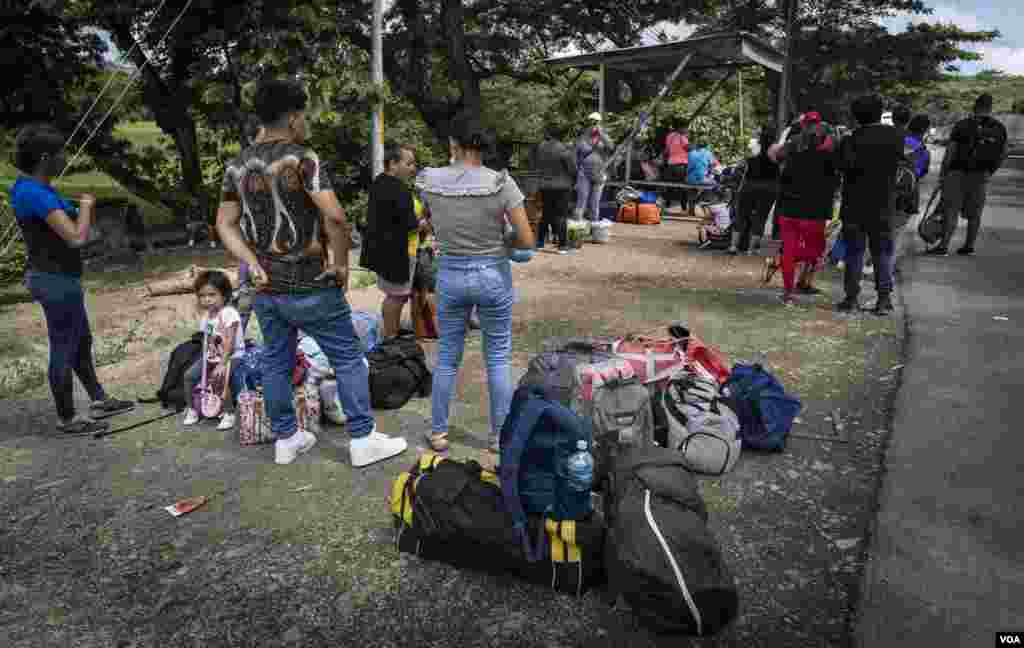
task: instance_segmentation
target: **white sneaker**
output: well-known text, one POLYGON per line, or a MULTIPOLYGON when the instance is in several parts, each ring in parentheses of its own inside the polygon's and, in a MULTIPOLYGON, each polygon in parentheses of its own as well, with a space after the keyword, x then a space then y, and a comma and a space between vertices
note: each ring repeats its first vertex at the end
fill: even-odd
POLYGON ((350 456, 353 467, 363 467, 404 453, 408 446, 406 439, 393 437, 378 433, 375 428, 365 437, 354 439, 350 442, 350 456))
POLYGON ((194 425, 199 422, 199 417, 197 412, 193 408, 188 408, 186 411, 185 416, 183 421, 183 425, 188 426, 194 425))
POLYGON ((235 414, 231 413, 225 413, 222 417, 220 422, 217 426, 216 430, 229 430, 234 428, 236 422, 236 418, 235 414))
POLYGON ((275 463, 282 465, 290 464, 301 454, 312 448, 317 443, 317 438, 313 434, 306 431, 300 430, 288 438, 275 441, 275 463))

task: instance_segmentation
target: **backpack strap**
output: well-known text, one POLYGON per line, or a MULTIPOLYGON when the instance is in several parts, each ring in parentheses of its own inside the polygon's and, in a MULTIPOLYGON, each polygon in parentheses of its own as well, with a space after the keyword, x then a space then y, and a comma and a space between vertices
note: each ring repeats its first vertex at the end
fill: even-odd
POLYGON ((543 556, 543 533, 539 538, 536 546, 531 547, 527 530, 527 517, 520 498, 518 479, 521 459, 534 428, 542 417, 547 414, 557 417, 560 425, 566 419, 557 405, 538 396, 535 392, 531 392, 516 421, 508 442, 501 449, 501 459, 499 467, 499 474, 502 496, 506 511, 510 514, 513 520, 513 531, 520 540, 527 562, 538 562, 543 556))

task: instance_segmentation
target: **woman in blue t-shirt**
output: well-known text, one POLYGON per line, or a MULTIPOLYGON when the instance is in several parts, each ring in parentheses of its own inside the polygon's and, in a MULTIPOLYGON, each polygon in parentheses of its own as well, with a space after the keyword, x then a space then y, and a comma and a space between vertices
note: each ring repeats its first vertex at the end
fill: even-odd
POLYGON ((80 249, 88 240, 94 214, 95 198, 87 193, 80 197, 80 211, 58 194, 50 183, 65 167, 62 135, 50 125, 33 125, 22 128, 16 139, 15 165, 21 173, 10 190, 11 203, 25 242, 28 257, 25 284, 35 301, 39 302, 46 318, 50 349, 48 377, 59 417, 58 428, 62 432, 78 434, 99 432, 109 427, 89 416, 76 416, 73 392, 73 373, 78 376, 92 400, 90 410, 91 416, 105 416, 133 408, 131 402, 109 398, 97 379, 92 350, 92 339, 81 283, 83 266, 80 249))

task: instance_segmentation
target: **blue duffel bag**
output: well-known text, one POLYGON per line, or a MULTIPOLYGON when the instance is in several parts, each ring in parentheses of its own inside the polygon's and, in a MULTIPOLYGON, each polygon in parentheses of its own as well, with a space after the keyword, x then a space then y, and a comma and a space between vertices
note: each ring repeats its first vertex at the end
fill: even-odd
POLYGON ((737 415, 740 422, 739 436, 744 448, 779 451, 783 449, 794 420, 803 408, 800 400, 787 394, 777 379, 760 365, 735 364, 727 380, 720 389, 726 401, 737 415))

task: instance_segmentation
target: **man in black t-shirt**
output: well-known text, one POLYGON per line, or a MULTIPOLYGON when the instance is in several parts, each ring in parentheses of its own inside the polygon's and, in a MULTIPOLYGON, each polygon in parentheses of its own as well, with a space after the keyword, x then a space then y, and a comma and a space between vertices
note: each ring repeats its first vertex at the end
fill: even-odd
POLYGON ((836 306, 838 311, 847 312, 860 308, 858 299, 863 271, 865 247, 869 246, 874 264, 876 289, 878 297, 874 310, 877 315, 886 315, 892 311, 891 293, 893 286, 891 258, 894 253, 894 242, 892 234, 893 205, 897 166, 904 153, 904 137, 899 129, 881 123, 883 104, 881 97, 873 94, 856 99, 851 107, 859 126, 852 134, 841 141, 838 165, 844 177, 840 217, 843 224, 843 237, 847 247, 846 267, 844 278, 846 298, 836 306))
POLYGON ((1008 153, 1008 138, 1005 126, 991 116, 993 104, 992 95, 982 94, 975 102, 972 116, 958 122, 952 130, 940 174, 944 212, 944 233, 942 241, 927 253, 946 256, 961 212, 968 223, 965 245, 956 251, 961 255, 971 255, 979 232, 986 199, 988 179, 1003 165, 1008 153))

